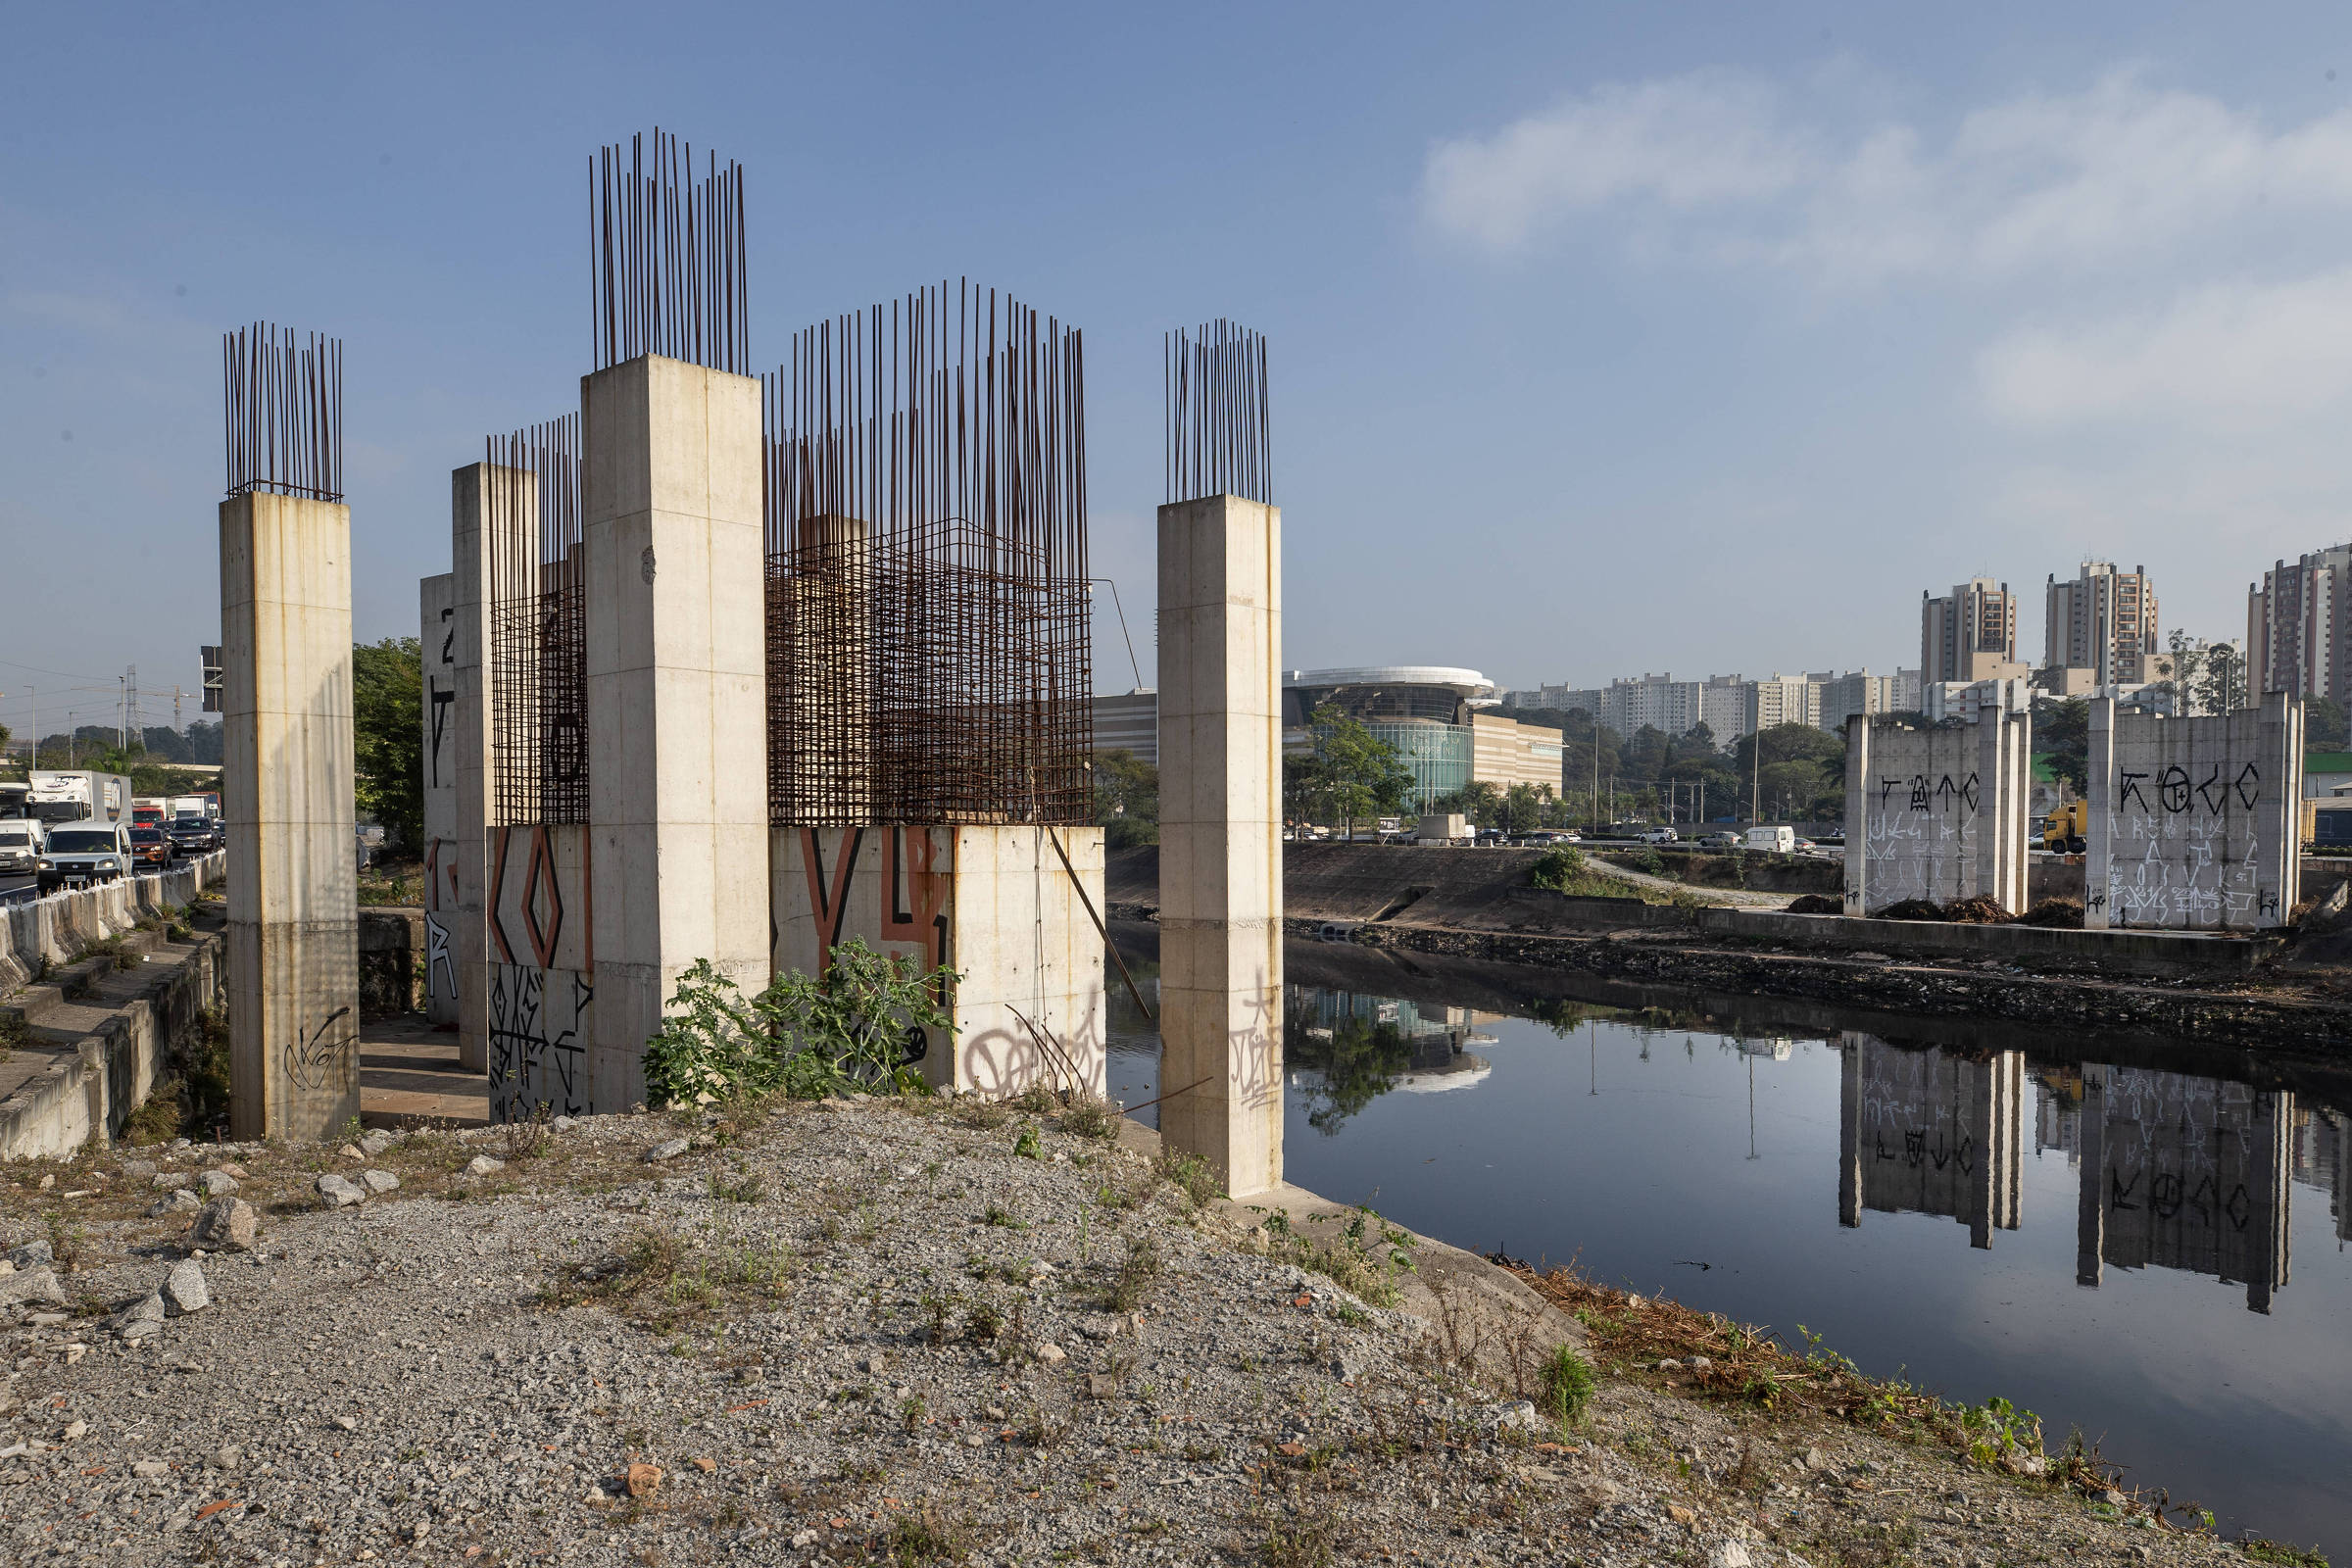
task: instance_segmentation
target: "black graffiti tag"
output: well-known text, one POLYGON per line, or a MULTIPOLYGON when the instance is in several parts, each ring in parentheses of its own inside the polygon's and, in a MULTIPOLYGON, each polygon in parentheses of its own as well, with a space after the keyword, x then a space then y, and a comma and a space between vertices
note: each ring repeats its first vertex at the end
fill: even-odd
POLYGON ((2260 784, 2261 776, 2257 765, 2249 761, 2244 766, 2234 782, 2233 787, 2243 807, 2250 808, 2260 797, 2260 784))
POLYGON ((2228 797, 2225 785, 2221 804, 2216 804, 2213 793, 2220 780, 2220 765, 2217 761, 2208 780, 2197 788, 2197 796, 2202 801, 2207 811, 2218 813, 2226 808, 2228 797))
POLYGON ((1910 807, 1912 810, 1924 812, 1931 808, 1931 799, 1926 774, 1912 776, 1910 794, 1910 807))
POLYGON ((1981 792, 1980 779, 1978 773, 1972 772, 1967 777, 1959 792, 1961 798, 1972 812, 1978 808, 1981 792))
POLYGON ((2157 780, 2159 803, 2167 812, 2178 814, 2186 811, 2191 804, 2192 790, 2189 776, 2182 767, 2176 764, 2167 767, 2157 780))
POLYGON ((1886 808, 1893 789, 1902 786, 1905 781, 1899 777, 1882 777, 1881 788, 1880 808, 1883 813, 1886 808))
POLYGON ((2149 812, 2147 802, 2138 787, 2138 782, 2148 777, 2146 772, 2120 771, 2121 787, 2118 800, 2118 809, 2136 799, 2144 814, 2149 812))

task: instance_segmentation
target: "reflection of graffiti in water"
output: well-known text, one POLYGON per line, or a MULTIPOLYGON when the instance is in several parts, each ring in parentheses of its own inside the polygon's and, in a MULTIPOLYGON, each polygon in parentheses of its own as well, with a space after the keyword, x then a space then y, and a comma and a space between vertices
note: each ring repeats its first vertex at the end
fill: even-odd
POLYGON ((457 982, 449 932, 429 909, 423 916, 427 949, 427 995, 443 995, 454 1001, 457 996, 457 982))
POLYGON ((307 1092, 332 1086, 347 1076, 348 1056, 357 1033, 349 1026, 339 1030, 334 1027, 353 1010, 347 1005, 334 1010, 307 1035, 298 1033, 296 1040, 288 1044, 284 1054, 284 1069, 296 1089, 307 1092))
POLYGON ((493 964, 490 990, 489 1075, 493 1117, 507 1121, 531 1114, 542 1102, 561 1114, 582 1114, 588 1110, 582 1083, 585 1049, 580 1040, 582 1018, 595 993, 587 979, 576 972, 493 964), (558 989, 553 1008, 547 992, 552 982, 558 989), (568 1015, 567 1023, 553 1015, 559 1010, 568 1015))

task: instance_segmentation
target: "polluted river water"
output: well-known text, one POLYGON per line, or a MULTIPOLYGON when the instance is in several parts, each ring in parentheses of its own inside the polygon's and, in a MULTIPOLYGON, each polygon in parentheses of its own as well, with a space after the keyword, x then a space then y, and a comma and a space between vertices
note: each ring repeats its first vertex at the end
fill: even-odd
MULTIPOLYGON (((2000 1396, 2039 1415, 2053 1451, 2077 1429, 2133 1484, 2211 1510, 2219 1528, 2341 1552, 2352 1534, 2352 1075, 2150 1041, 2039 1040, 1991 1026, 1859 1016, 1651 990, 1593 999, 1563 995, 1567 976, 1292 943, 1286 957, 1285 1161, 1289 1181, 1461 1247, 1577 1267, 1591 1278, 1770 1327, 1792 1346, 1808 1333, 1860 1367, 1972 1404, 2000 1396)), ((1111 1097, 1138 1105, 1157 1095, 1156 1033, 1112 972, 1111 1097)), ((1156 1012, 1155 931, 1115 932, 1145 999, 1156 1012)))

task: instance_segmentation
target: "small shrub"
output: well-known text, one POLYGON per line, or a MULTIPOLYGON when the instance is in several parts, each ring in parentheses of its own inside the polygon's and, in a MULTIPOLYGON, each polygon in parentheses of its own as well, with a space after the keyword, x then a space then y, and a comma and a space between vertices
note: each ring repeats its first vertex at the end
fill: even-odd
POLYGON ((983 1223, 989 1227, 1024 1230, 1029 1227, 1009 1210, 1000 1204, 990 1203, 984 1212, 983 1223))
POLYGON ((219 1126, 228 1117, 230 1098, 230 1034, 224 1010, 216 1007, 202 1014, 197 1040, 181 1052, 178 1063, 183 1092, 188 1100, 187 1127, 205 1131, 219 1126))
POLYGON ((1594 1373, 1589 1361, 1570 1346, 1564 1344, 1557 1347, 1541 1367, 1543 1408, 1564 1427, 1572 1425, 1581 1419, 1595 1391, 1594 1373))
POLYGON ((1059 1099, 1052 1089, 1042 1084, 1032 1084, 1009 1102, 1013 1107, 1034 1115, 1048 1115, 1060 1108, 1059 1099))
POLYGON ((1041 1160, 1044 1156, 1043 1147, 1035 1124, 1025 1124, 1020 1130, 1012 1148, 1013 1156, 1041 1160))
POLYGON ((1004 1333, 1004 1321, 1003 1313, 994 1303, 984 1301, 972 1307, 966 1315, 964 1329, 965 1337, 977 1344, 991 1344, 1004 1333))
POLYGON ((1115 1275, 1105 1296, 1105 1305, 1114 1312, 1131 1312, 1145 1303, 1163 1271, 1163 1263, 1155 1242, 1148 1235, 1129 1236, 1127 1256, 1115 1275))
POLYGON ((1547 850, 1538 858, 1531 872, 1531 881, 1537 888, 1565 893, 1581 883, 1586 872, 1586 858, 1577 849, 1555 846, 1547 850))
POLYGON ((683 973, 661 1031, 649 1039, 644 1059, 649 1095, 661 1105, 696 1104, 777 1092, 808 1100, 854 1091, 929 1094, 920 1074, 911 1069, 909 1048, 950 1022, 943 1001, 958 977, 951 970, 925 971, 914 958, 884 955, 854 939, 836 946, 820 977, 794 972, 776 976, 760 994, 749 999, 706 958, 683 973))

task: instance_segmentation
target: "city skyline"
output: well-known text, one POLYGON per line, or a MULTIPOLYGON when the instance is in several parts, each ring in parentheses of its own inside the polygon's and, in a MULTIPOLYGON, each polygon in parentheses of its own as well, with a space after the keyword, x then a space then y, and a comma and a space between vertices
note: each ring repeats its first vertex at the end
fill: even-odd
POLYGON ((1225 13, 1239 49, 1202 117, 1180 21, 1062 17, 985 26, 946 10, 790 20, 720 6, 697 14, 737 41, 717 62, 691 28, 625 64, 580 50, 575 72, 537 72, 548 44, 513 18, 464 16, 469 50, 455 66, 417 41, 460 13, 424 10, 397 33, 340 15, 283 35, 265 19, 160 15, 107 45, 115 96, 81 91, 91 24, 68 12, 22 18, 8 124, 29 151, 0 190, 0 411, 23 435, 0 536, 28 590, 0 658, 0 724, 24 722, 24 686, 139 668, 143 692, 187 688, 216 617, 181 597, 127 628, 115 658, 80 658, 75 591, 55 540, 100 541, 158 581, 206 581, 219 491, 219 333, 263 315, 347 339, 358 636, 403 635, 411 618, 399 586, 430 568, 452 469, 479 457, 484 438, 569 407, 587 352, 584 247, 483 245, 482 234, 582 235, 580 150, 654 119, 749 170, 754 359, 773 364, 794 327, 943 274, 1011 286, 1088 332, 1095 568, 1119 585, 1134 662, 1105 605, 1096 622, 1097 689, 1154 683, 1150 512, 1159 493, 1158 334, 1218 314, 1250 320, 1272 344, 1275 481, 1298 598, 1286 624, 1294 665, 1456 658, 1515 686, 1610 667, 1907 667, 1918 589, 1990 571, 2021 587, 2084 558, 2137 562, 2167 587, 2165 631, 2233 637, 2264 569, 2343 541, 2352 484, 2331 433, 2352 406, 2352 350, 2329 324, 2351 300, 2352 182, 2338 178, 2352 115, 2327 66, 2352 19, 2292 7, 2259 39, 2220 16, 2152 19, 2118 6, 2003 24, 1836 7, 1630 18, 1502 6, 1438 32, 1401 8, 1365 13, 1341 36, 1307 18, 1225 13), (268 40, 279 92, 269 117, 207 86, 268 40), (1364 611, 1412 584, 1415 608, 1460 625, 1417 640, 1364 611), (258 201, 242 151, 288 122, 274 188, 306 195, 258 201), (771 67, 811 49, 846 63, 777 99, 771 67), (913 110, 846 142, 841 127, 886 84, 913 110), (689 74, 699 90, 649 98, 629 85, 648 65, 689 74), (960 107, 979 74, 1015 87, 984 121, 960 107), (938 175, 944 144, 959 169, 1025 168, 1012 184, 938 175), (1759 605, 1840 605, 1757 633, 1759 605))

